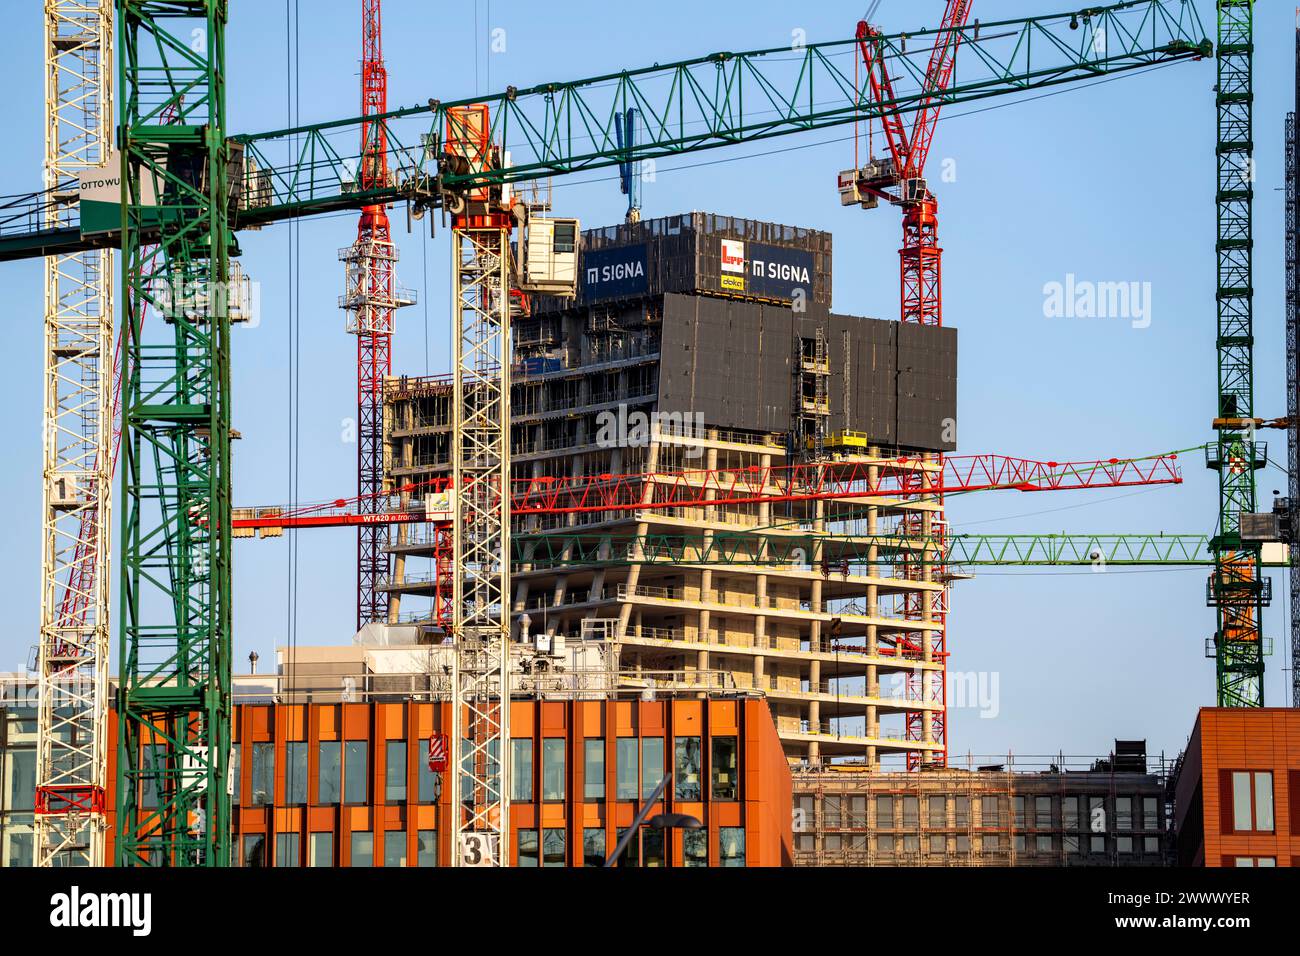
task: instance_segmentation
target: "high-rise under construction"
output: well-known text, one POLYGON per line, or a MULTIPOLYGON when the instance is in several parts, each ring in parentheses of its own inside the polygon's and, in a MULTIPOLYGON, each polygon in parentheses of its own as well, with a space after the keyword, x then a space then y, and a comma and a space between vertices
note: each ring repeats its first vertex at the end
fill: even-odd
MULTIPOLYGON (((575 498, 537 514, 517 508, 513 526, 514 634, 527 641, 615 640, 623 667, 648 671, 723 671, 738 686, 765 692, 787 755, 794 762, 854 758, 873 765, 940 763, 945 756, 943 608, 939 504, 923 490, 939 480, 935 455, 955 448, 956 331, 838 314, 831 310, 831 236, 823 232, 697 212, 584 232, 576 299, 539 298, 513 328, 512 473, 517 486, 544 489, 549 480, 593 476, 623 490, 624 498, 575 498), (866 487, 907 489, 906 495, 854 494, 866 487)), ((451 383, 436 376, 391 378, 385 395, 386 475, 390 488, 431 488, 450 471, 451 383)), ((425 621, 434 640, 448 592, 445 532, 430 523, 392 528, 393 573, 387 584, 392 620, 425 621)))

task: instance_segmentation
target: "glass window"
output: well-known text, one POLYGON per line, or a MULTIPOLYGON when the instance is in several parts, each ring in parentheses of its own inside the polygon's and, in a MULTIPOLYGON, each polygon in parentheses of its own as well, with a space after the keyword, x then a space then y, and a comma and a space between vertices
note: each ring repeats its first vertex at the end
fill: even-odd
POLYGON ((333 805, 339 803, 341 778, 341 743, 337 741, 321 741, 318 745, 318 787, 317 800, 319 805, 333 805))
POLYGON ((637 796, 638 764, 637 755, 637 742, 635 738, 617 738, 616 743, 616 800, 635 800, 637 796))
POLYGON ((743 827, 720 827, 719 832, 720 863, 721 867, 745 867, 745 832, 743 827))
POLYGON ((374 846, 373 841, 373 833, 369 831, 352 831, 351 836, 351 852, 350 867, 372 867, 374 846))
POLYGON ((1274 828, 1274 812, 1272 778, 1272 772, 1256 772, 1254 776, 1255 790, 1255 829, 1259 831, 1271 832, 1274 828))
POLYGON ((654 791, 663 778, 664 774, 664 740, 660 738, 642 738, 642 775, 641 798, 646 801, 652 796, 654 791))
POLYGON ((1117 839, 1117 853, 1123 855, 1131 855, 1133 852, 1133 838, 1130 836, 1119 836, 1117 839))
POLYGON ((905 796, 903 799, 903 828, 912 829, 919 826, 919 798, 912 796, 905 796))
POLYGON ((256 742, 252 744, 251 806, 262 806, 272 803, 274 798, 274 744, 270 742, 256 742))
POLYGON ((685 867, 708 867, 708 831, 703 828, 698 829, 682 829, 683 862, 685 867))
POLYGON ((539 867, 538 850, 538 835, 536 829, 522 829, 517 832, 517 856, 516 865, 520 867, 539 867))
POLYGON ((928 799, 928 818, 929 826, 933 828, 941 828, 946 826, 946 798, 943 796, 930 796, 928 799))
POLYGON ((276 867, 300 867, 300 835, 296 832, 276 833, 276 867))
POLYGON ((1143 797, 1143 829, 1150 830, 1156 830, 1160 828, 1159 823, 1159 805, 1157 797, 1143 797))
POLYGON ((827 852, 836 853, 840 852, 842 848, 842 835, 838 833, 829 833, 824 836, 824 847, 827 852))
POLYGON ((533 802, 533 738, 511 738, 511 800, 518 802, 533 802))
POLYGON ((309 845, 309 852, 310 856, 309 863, 310 867, 333 867, 333 832, 315 832, 310 834, 309 845))
POLYGON ((230 772, 233 785, 231 796, 232 806, 240 806, 242 786, 241 769, 241 746, 236 743, 232 745, 230 763, 230 772))
POLYGON ((642 828, 642 866, 647 867, 663 868, 666 864, 665 857, 665 849, 664 830, 650 827, 642 828))
POLYGON ((368 741, 345 741, 344 746, 344 802, 351 804, 363 804, 368 802, 368 741))
POLYGON ((1104 798, 1099 796, 1089 796, 1088 801, 1088 829, 1093 833, 1105 833, 1108 829, 1104 802, 1104 798))
POLYGON ((693 737, 675 737, 674 786, 676 799, 680 800, 697 801, 702 800, 701 771, 701 738, 693 737))
POLYGON ((405 741, 390 741, 386 741, 385 794, 385 803, 405 802, 407 786, 407 746, 405 741))
POLYGON ((959 796, 954 798, 954 809, 955 825, 960 828, 969 827, 970 819, 970 798, 965 796, 959 796))
POLYGON ((961 854, 970 854, 970 836, 967 834, 959 834, 956 838, 956 851, 961 854))
POLYGON ((19 832, 13 825, 6 827, 4 835, 4 842, 0 847, 4 852, 0 856, 0 865, 7 867, 24 868, 34 866, 34 832, 19 832))
POLYGON ((265 836, 258 834, 250 834, 243 837, 243 867, 262 867, 266 866, 265 855, 265 836))
POLYGON ((1021 833, 1017 833, 1014 838, 1014 848, 1017 853, 1025 853, 1027 850, 1027 843, 1025 834, 1021 833))
POLYGON ((946 837, 942 834, 931 834, 929 838, 929 849, 932 854, 941 854, 945 853, 946 847, 946 837))
POLYGON ((920 844, 919 835, 915 834, 905 834, 903 837, 903 852, 909 854, 919 854, 920 844))
POLYGON ((438 854, 437 835, 436 830, 420 830, 417 835, 417 867, 436 867, 438 863, 437 852, 438 854))
POLYGON ((1233 830, 1238 831, 1249 831, 1254 829, 1252 813, 1251 784, 1251 775, 1247 772, 1235 772, 1231 774, 1233 809, 1233 830))
MULTIPOLYGON (((640 866, 639 851, 639 846, 637 835, 633 834, 624 847, 616 862, 616 867, 636 867, 640 866)), ((621 828, 618 832, 618 839, 620 842, 628 831, 621 828)))
POLYGON ((603 738, 584 739, 584 799, 594 801, 603 799, 605 786, 604 776, 605 772, 605 742, 603 738))
POLYGON ((1077 830, 1079 827, 1079 801, 1077 797, 1069 796, 1062 799, 1063 828, 1069 830, 1077 830))
POLYGON ((1014 796, 1013 802, 1015 817, 1015 825, 1018 829, 1022 829, 1026 827, 1026 806, 1027 798, 1023 796, 1014 796))
POLYGON ((17 811, 30 811, 34 809, 35 795, 37 751, 26 747, 22 749, 14 748, 9 750, 9 802, 6 809, 17 811))
POLYGON ((1049 796, 1040 796, 1035 798, 1035 826, 1039 829, 1050 829, 1052 825, 1052 798, 1049 796))
POLYGON ((562 867, 566 865, 566 831, 562 828, 547 828, 542 831, 542 841, 543 867, 562 867))
POLYGON ((383 866, 387 868, 406 867, 407 847, 406 831, 398 830, 386 830, 384 834, 384 842, 383 846, 384 856, 383 866))
POLYGON ((1080 836, 1076 833, 1072 834, 1068 833, 1063 836, 1063 850, 1066 855, 1078 855, 1080 851, 1080 836))
POLYGON ((891 856, 895 853, 895 837, 891 834, 881 835, 876 837, 876 842, 877 852, 882 855, 891 856))
POLYGON ((889 829, 894 827, 894 799, 890 796, 876 796, 876 829, 889 829))
POLYGON ((867 798, 864 796, 854 796, 850 798, 850 804, 848 826, 857 829, 861 829, 867 827, 867 798))
POLYGON ((285 794, 285 803, 291 805, 307 804, 308 778, 308 743, 304 741, 290 741, 286 743, 285 794))
POLYGON ((1103 835, 1094 835, 1089 837, 1089 848, 1091 854, 1098 855, 1102 855, 1106 853, 1106 837, 1103 835))
POLYGON ((542 757, 542 800, 565 800, 566 756, 566 740, 562 738, 544 738, 542 757))
POLYGON ((1001 849, 1001 842, 999 834, 986 834, 981 837, 981 847, 983 852, 988 853, 998 853, 1001 849))
POLYGON ((1144 837, 1143 846, 1144 854, 1151 855, 1159 855, 1161 851, 1160 846, 1160 838, 1155 836, 1144 837))
POLYGON ((1052 852, 1053 848, 1053 837, 1050 835, 1038 835, 1036 838, 1036 852, 1042 854, 1047 854, 1052 852))
POLYGON ((737 738, 733 736, 712 737, 712 797, 716 800, 735 800, 738 796, 738 770, 737 761, 738 755, 737 738))
POLYGON ((419 803, 435 803, 438 798, 441 783, 440 775, 430 770, 426 752, 421 750, 416 762, 418 771, 417 798, 419 803))
POLYGON ((841 798, 837 795, 826 794, 823 799, 823 812, 826 829, 838 829, 842 826, 841 811, 841 798))
POLYGON ((605 858, 605 829, 599 828, 586 828, 583 832, 583 855, 585 867, 603 867, 605 858))
POLYGON ((807 832, 813 830, 815 821, 814 797, 805 795, 795 797, 794 804, 793 828, 794 832, 807 832))
POLYGON ((1131 797, 1123 796, 1116 796, 1115 803, 1116 829, 1125 831, 1133 829, 1133 801, 1131 797))

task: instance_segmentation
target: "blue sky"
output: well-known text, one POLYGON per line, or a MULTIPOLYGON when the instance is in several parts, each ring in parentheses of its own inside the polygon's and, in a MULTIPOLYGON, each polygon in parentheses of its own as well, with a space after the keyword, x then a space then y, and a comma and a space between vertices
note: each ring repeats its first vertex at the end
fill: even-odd
MULTIPOLYGON (((1214 65, 1206 60, 979 113, 958 107, 940 124, 930 167, 951 159, 956 181, 937 183, 945 261, 945 322, 960 329, 959 453, 989 452, 1057 460, 1139 455, 1196 445, 1209 439, 1214 387, 1214 65), (1043 287, 1070 274, 1082 280, 1150 282, 1152 322, 1144 329, 1123 320, 1044 318, 1043 287)), ((999 716, 956 709, 949 720, 952 753, 1105 753, 1114 737, 1142 737, 1171 755, 1183 745, 1198 706, 1214 703, 1213 663, 1202 656, 1215 621, 1205 605, 1203 570, 1027 570, 982 571, 953 595, 949 640, 953 671, 997 673, 999 716)), ((780 46, 801 28, 810 42, 849 37, 865 4, 647 4, 486 2, 445 5, 386 0, 385 43, 392 106, 591 75, 710 52, 780 46), (505 52, 489 52, 489 29, 504 29, 505 52)), ((709 156, 735 161, 674 171, 691 161, 663 161, 644 194, 647 217, 700 209, 831 230, 835 239, 834 305, 839 312, 896 317, 898 214, 839 207, 834 174, 852 163, 851 146, 834 130, 709 156), (745 159, 774 145, 806 148, 745 159)), ((40 263, 31 261, 1 268, 10 361, 0 384, 7 466, 0 474, 0 492, 11 507, 0 555, 0 598, 10 624, 0 635, 0 670, 19 669, 35 641, 38 620, 42 310, 40 263)), ((356 447, 342 440, 344 420, 355 414, 355 341, 343 331, 339 250, 355 236, 354 215, 301 224, 299 498, 309 502, 353 493, 356 447)), ((242 504, 288 500, 288 226, 242 236, 244 270, 261 283, 263 321, 235 333, 235 499, 242 504)), ((1266 417, 1285 415, 1281 187, 1282 120, 1290 104, 1293 16, 1290 5, 1259 4, 1256 15, 1256 413, 1266 417)), ((966 495, 952 500, 949 513, 956 531, 1207 532, 1217 510, 1214 478, 1196 453, 1186 456, 1183 486, 1090 493, 966 495)), ((0 194, 39 187, 42 152, 41 3, 7 4, 0 49, 6 80, 0 194)), ((229 38, 229 114, 232 133, 280 128, 287 120, 284 2, 234 3, 229 38)), ((303 123, 358 113, 359 4, 354 0, 301 0, 299 114, 303 123)), ((406 234, 399 214, 400 281, 420 292, 422 304, 399 313, 394 370, 416 374, 448 368, 448 239, 406 234)), ((354 535, 335 529, 300 539, 296 623, 299 643, 346 643, 353 623, 354 535)), ((256 649, 266 663, 287 635, 287 541, 239 541, 236 556, 236 662, 256 649)), ((621 220, 624 201, 613 180, 587 173, 582 184, 556 184, 557 209, 593 226, 621 220)), ((1285 703, 1284 579, 1279 574, 1264 630, 1276 643, 1265 684, 1269 703, 1285 703)), ((884 0, 876 19, 899 31, 936 23, 944 5, 939 0, 884 0)), ((1054 11, 1064 3, 979 0, 974 12, 985 20, 1054 11)), ((1273 466, 1261 473, 1261 501, 1285 486, 1285 473, 1273 466)), ((1269 433, 1275 456, 1285 462, 1284 434, 1269 433)), ((1201 18, 1213 30, 1213 3, 1200 0, 1201 18)))

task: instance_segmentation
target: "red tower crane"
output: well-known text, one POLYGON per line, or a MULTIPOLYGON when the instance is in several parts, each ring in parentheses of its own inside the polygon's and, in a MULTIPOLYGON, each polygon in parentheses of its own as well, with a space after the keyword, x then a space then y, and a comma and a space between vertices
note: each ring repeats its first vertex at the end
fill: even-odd
MULTIPOLYGON (((883 162, 870 157, 866 166, 840 174, 841 201, 873 209, 882 198, 903 209, 903 244, 900 250, 900 321, 942 327, 942 251, 937 238, 937 201, 925 178, 925 167, 945 91, 949 88, 963 29, 969 20, 973 0, 948 0, 943 21, 936 35, 923 83, 921 106, 916 110, 909 133, 899 114, 888 109, 897 100, 888 65, 890 51, 880 30, 861 20, 857 28, 858 46, 874 100, 883 108, 881 123, 889 155, 883 162)), ((909 597, 905 612, 909 618, 941 624, 938 630, 911 635, 922 658, 945 662, 937 679, 919 672, 908 679, 917 685, 928 681, 930 686, 908 686, 909 698, 936 701, 938 709, 907 713, 907 738, 944 744, 940 752, 917 751, 909 754, 909 769, 928 759, 946 765, 946 622, 950 590, 945 586, 939 593, 916 592, 909 597)), ((909 533, 926 533, 941 540, 948 525, 942 510, 942 490, 937 495, 941 510, 933 514, 911 516, 909 533)), ((901 568, 906 577, 947 580, 946 569, 915 564, 901 568)), ((918 471, 907 478, 920 489, 926 476, 918 471)))
MULTIPOLYGON (((340 251, 339 257, 346 265, 346 286, 340 305, 349 312, 345 330, 357 336, 357 391, 358 501, 363 508, 379 500, 383 481, 383 385, 391 370, 391 343, 396 308, 412 304, 415 297, 396 285, 395 265, 398 257, 384 204, 362 208, 355 244, 340 251)), ((370 622, 387 620, 387 597, 377 586, 387 573, 389 561, 384 549, 386 535, 382 524, 363 524, 358 527, 357 554, 357 629, 370 622)), ((382 53, 381 0, 362 0, 362 45, 361 96, 363 117, 376 116, 387 111, 387 76, 382 53)), ((362 122, 360 164, 356 172, 356 186, 361 192, 383 188, 390 184, 386 127, 382 123, 362 122)))

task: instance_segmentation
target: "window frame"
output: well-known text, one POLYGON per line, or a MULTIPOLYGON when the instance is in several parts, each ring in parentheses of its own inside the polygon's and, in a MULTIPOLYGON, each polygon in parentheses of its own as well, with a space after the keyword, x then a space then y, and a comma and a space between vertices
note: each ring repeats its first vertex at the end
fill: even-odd
POLYGON ((1220 770, 1221 831, 1225 834, 1275 834, 1277 825, 1277 811, 1275 782, 1276 776, 1272 769, 1226 768, 1220 770), (1249 799, 1248 817, 1250 829, 1237 827, 1240 811, 1237 789, 1239 777, 1245 777, 1249 799), (1268 827, 1261 826, 1261 780, 1264 776, 1268 779, 1267 795, 1268 827))

